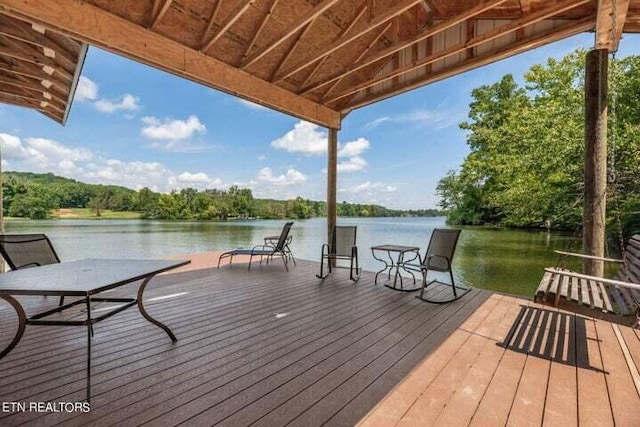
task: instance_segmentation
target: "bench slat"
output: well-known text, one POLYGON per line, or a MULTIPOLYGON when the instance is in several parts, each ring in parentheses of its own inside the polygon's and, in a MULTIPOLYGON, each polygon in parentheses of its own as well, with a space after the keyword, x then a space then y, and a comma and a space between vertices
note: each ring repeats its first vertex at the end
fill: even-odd
POLYGON ((578 278, 572 276, 571 281, 571 299, 574 301, 579 303, 579 287, 578 278))
POLYGON ((603 283, 599 282, 598 285, 604 304, 604 307, 607 312, 614 312, 613 307, 608 294, 606 291, 606 287, 603 283))
POLYGON ((607 286, 608 291, 613 300, 615 300, 617 306, 617 310, 621 315, 625 315, 629 314, 629 310, 628 310, 621 294, 618 288, 614 286, 607 286))
POLYGON ((603 303, 602 299, 600 295, 600 289, 598 285, 598 282, 594 280, 589 280, 588 283, 589 288, 592 298, 593 306, 598 309, 601 310, 603 309, 603 303))
POLYGON ((570 286, 570 281, 568 276, 562 276, 561 279, 560 292, 561 296, 567 299, 570 286))
POLYGON ((592 307, 589 295, 588 285, 586 280, 585 279, 581 279, 579 281, 580 285, 582 300, 582 304, 592 307))

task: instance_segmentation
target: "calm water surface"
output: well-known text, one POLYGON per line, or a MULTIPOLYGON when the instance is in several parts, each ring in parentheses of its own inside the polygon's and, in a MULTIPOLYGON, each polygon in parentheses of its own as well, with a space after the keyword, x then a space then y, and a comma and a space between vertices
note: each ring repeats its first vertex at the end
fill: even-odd
MULTIPOLYGON (((226 223, 185 221, 175 222, 137 220, 61 220, 39 221, 17 220, 7 222, 5 228, 8 233, 42 232, 50 236, 62 260, 71 260, 89 257, 117 257, 140 258, 163 257, 168 255, 248 247, 262 242, 263 236, 279 234, 284 221, 278 220, 239 221, 226 223)), ((463 228, 454 262, 454 270, 457 280, 477 287, 531 297, 536 288, 544 267, 555 265, 557 258, 553 253, 553 249, 578 250, 580 243, 575 237, 555 233, 479 228, 463 228)), ((338 224, 358 224, 358 244, 361 264, 366 270, 375 271, 380 270, 380 263, 372 258, 369 247, 388 243, 420 246, 424 253, 433 228, 446 226, 443 218, 339 218, 338 224)), ((293 237, 292 250, 297 258, 317 261, 326 235, 326 219, 297 220, 291 231, 293 237)))

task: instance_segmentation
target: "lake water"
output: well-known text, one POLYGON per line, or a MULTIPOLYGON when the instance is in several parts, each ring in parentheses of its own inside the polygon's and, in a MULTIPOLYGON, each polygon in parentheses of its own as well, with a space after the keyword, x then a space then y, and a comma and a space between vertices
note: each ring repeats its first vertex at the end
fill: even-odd
MULTIPOLYGON (((284 220, 267 220, 224 222, 207 222, 187 221, 173 222, 138 220, 51 220, 45 221, 13 220, 5 223, 6 233, 46 233, 51 239, 62 261, 90 257, 119 257, 140 258, 163 257, 168 255, 249 247, 262 242, 263 236, 280 234, 284 220)), ((544 267, 556 265, 557 257, 553 253, 554 249, 577 251, 580 246, 579 240, 571 236, 543 231, 524 231, 487 228, 463 228, 454 260, 454 273, 457 280, 477 287, 531 297, 541 277, 544 267)), ((382 244, 420 245, 422 253, 426 250, 431 231, 438 227, 446 227, 444 218, 338 218, 338 224, 358 225, 358 242, 360 263, 366 270, 377 271, 382 265, 371 257, 370 246, 382 244)), ((326 235, 326 220, 322 218, 296 221, 291 231, 293 237, 292 250, 296 258, 319 261, 321 247, 326 235)))

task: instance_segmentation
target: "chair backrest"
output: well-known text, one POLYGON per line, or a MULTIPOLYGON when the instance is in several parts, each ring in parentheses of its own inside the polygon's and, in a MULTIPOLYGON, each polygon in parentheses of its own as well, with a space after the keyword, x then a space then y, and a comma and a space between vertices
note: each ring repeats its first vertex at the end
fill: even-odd
POLYGON ((356 242, 357 226, 335 226, 333 230, 331 248, 331 254, 339 256, 352 256, 352 247, 356 246, 356 242))
POLYGON ((0 236, 0 252, 7 263, 12 270, 34 267, 50 264, 59 263, 60 260, 48 237, 44 234, 5 234, 0 236))
POLYGON ((287 242, 290 230, 293 224, 293 222, 287 222, 283 227, 281 234, 278 240, 278 242, 274 249, 276 251, 283 251, 287 242))
POLYGON ((423 259, 423 266, 431 270, 446 272, 450 270, 450 264, 453 258, 461 230, 457 229, 434 229, 425 255, 423 259), (445 260, 448 259, 449 263, 445 260))

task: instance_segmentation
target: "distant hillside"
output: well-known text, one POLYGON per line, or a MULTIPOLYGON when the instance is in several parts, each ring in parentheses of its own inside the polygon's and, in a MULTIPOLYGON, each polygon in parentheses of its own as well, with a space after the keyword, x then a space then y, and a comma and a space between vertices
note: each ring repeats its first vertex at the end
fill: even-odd
MULTIPOLYGON (((87 208, 91 209, 96 217, 100 217, 103 210, 122 212, 128 211, 140 213, 143 218, 154 219, 186 219, 219 220, 242 218, 306 218, 326 216, 326 202, 306 200, 301 197, 290 200, 255 199, 250 189, 233 186, 227 190, 209 189, 202 191, 189 188, 167 194, 156 193, 147 188, 136 191, 120 186, 89 184, 49 173, 43 174, 24 172, 3 172, 4 214, 8 216, 41 219, 50 218, 52 210, 58 209, 87 208)), ((439 216, 442 212, 432 209, 403 211, 388 209, 382 206, 370 204, 356 204, 343 202, 338 205, 338 215, 356 217, 405 216, 439 216)))

